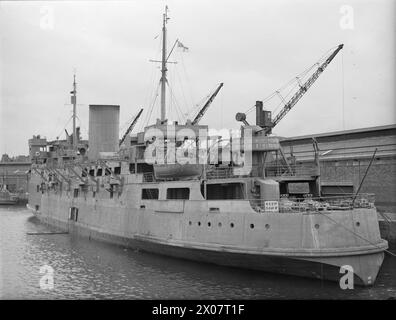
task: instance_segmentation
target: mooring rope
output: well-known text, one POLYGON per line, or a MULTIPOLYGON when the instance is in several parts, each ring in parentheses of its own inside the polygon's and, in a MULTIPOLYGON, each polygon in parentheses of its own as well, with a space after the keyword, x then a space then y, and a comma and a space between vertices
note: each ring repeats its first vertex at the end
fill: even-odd
MULTIPOLYGON (((336 224, 340 225, 345 229, 361 239, 367 242, 375 247, 379 249, 381 249, 379 246, 373 243, 369 240, 361 236, 354 231, 348 228, 342 224, 329 217, 329 216, 319 211, 317 212, 323 215, 336 224)), ((391 255, 391 256, 396 257, 396 254, 395 254, 390 251, 386 249, 384 251, 391 255)))

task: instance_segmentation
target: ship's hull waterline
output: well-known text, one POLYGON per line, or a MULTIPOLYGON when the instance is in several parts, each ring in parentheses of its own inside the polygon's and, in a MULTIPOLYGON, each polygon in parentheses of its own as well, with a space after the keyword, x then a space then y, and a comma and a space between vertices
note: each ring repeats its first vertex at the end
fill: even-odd
MULTIPOLYGON (((384 258, 384 251, 387 247, 387 241, 381 240, 373 245, 367 243, 354 246, 333 248, 320 246, 316 248, 305 249, 301 248, 272 247, 267 243, 261 247, 248 247, 226 244, 190 241, 172 238, 172 234, 167 238, 153 236, 154 232, 135 232, 132 236, 121 223, 119 232, 108 230, 105 226, 99 227, 60 218, 69 216, 69 212, 63 207, 63 212, 53 212, 58 208, 52 205, 45 208, 45 202, 40 211, 28 206, 42 222, 68 232, 73 236, 80 236, 116 244, 148 252, 172 257, 233 267, 320 279, 336 281, 340 280, 348 266, 352 267, 354 272, 354 284, 368 286, 374 284, 384 258)), ((273 219, 269 216, 266 222, 275 223, 277 219, 282 218, 283 213, 273 219)), ((131 215, 140 216, 139 210, 132 210, 131 215)), ((314 234, 314 243, 319 241, 314 234)), ((291 228, 288 232, 294 232, 291 228)))

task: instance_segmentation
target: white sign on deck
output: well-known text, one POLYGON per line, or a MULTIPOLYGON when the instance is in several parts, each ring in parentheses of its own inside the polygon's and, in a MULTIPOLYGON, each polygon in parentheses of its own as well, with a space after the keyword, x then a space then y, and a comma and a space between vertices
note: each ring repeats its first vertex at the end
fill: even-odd
POLYGON ((265 201, 264 204, 265 211, 275 212, 279 212, 279 206, 278 201, 265 201))

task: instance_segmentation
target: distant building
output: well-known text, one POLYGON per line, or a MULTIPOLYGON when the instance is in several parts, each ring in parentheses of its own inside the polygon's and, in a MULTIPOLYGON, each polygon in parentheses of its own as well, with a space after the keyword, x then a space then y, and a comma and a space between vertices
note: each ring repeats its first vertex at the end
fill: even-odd
POLYGON ((6 154, 3 154, 1 158, 0 165, 0 185, 6 185, 8 190, 14 193, 18 193, 22 197, 24 197, 27 191, 27 187, 28 175, 30 169, 31 163, 28 156, 23 156, 10 157, 6 154))
POLYGON ((377 206, 381 210, 396 212, 396 125, 387 125, 367 128, 301 136, 281 139, 281 144, 286 155, 291 160, 301 165, 314 161, 313 137, 317 141, 319 149, 319 157, 321 165, 321 172, 322 194, 339 194, 356 192, 360 184, 375 150, 377 148, 375 158, 369 170, 361 189, 361 193, 375 193, 377 206))

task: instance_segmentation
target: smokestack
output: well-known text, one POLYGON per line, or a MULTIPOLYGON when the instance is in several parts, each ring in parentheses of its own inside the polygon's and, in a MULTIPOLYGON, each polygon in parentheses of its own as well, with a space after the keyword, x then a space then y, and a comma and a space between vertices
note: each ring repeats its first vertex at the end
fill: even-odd
POLYGON ((262 126, 263 122, 263 102, 261 101, 256 101, 256 105, 255 103, 256 109, 256 125, 261 126, 262 126))
POLYGON ((119 149, 119 119, 120 105, 89 105, 89 141, 88 156, 89 160, 98 160, 100 152, 117 152, 119 149))

